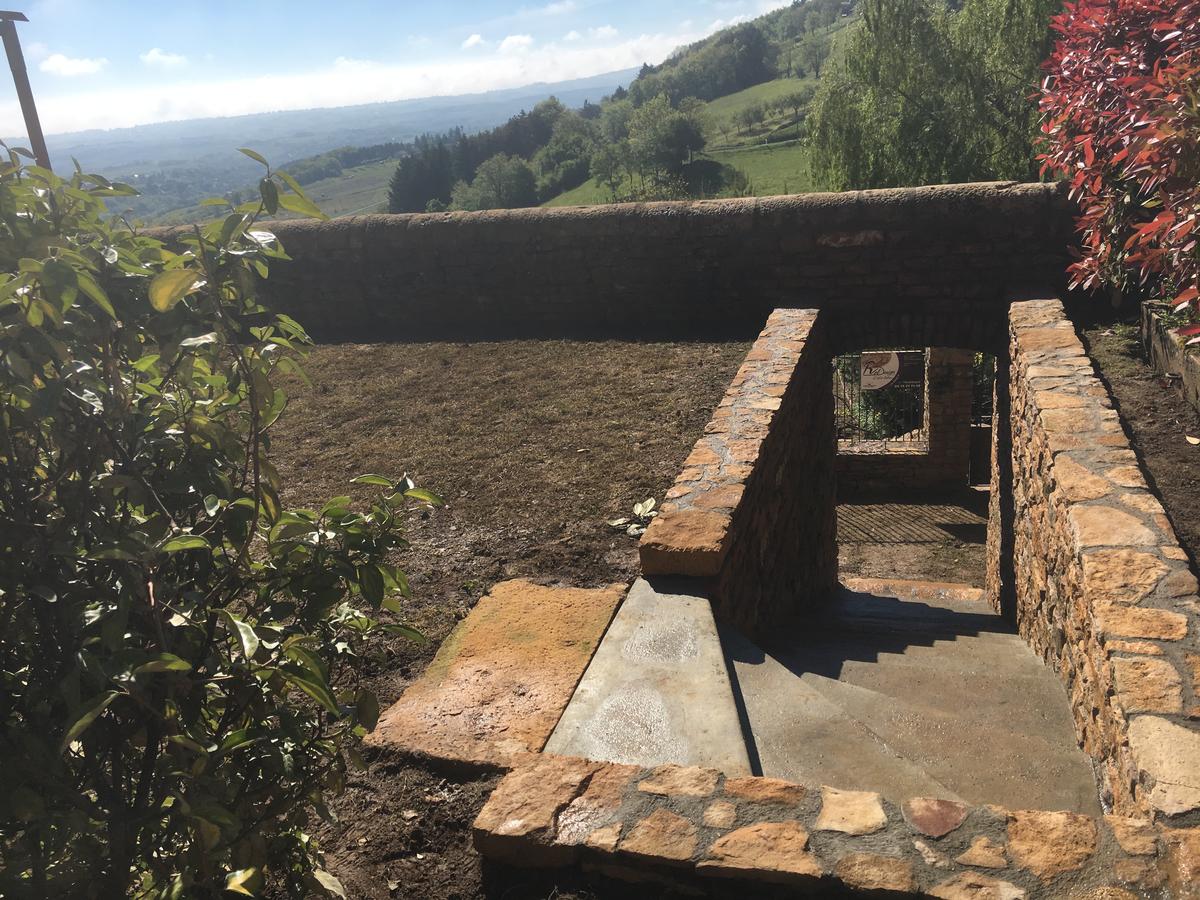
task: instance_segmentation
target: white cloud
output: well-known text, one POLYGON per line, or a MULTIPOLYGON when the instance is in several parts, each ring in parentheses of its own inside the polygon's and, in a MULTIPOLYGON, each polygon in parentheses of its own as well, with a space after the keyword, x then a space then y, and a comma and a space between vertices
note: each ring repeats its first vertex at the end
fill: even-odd
POLYGON ((527 34, 515 34, 504 37, 499 46, 500 53, 516 53, 528 50, 534 44, 534 40, 532 36, 527 34))
POLYGON ((578 8, 578 4, 573 0, 559 0, 559 2, 552 2, 536 11, 540 14, 552 16, 567 14, 574 11, 578 8))
POLYGON ((432 38, 427 35, 421 34, 414 34, 407 37, 407 42, 410 47, 419 48, 425 47, 432 44, 432 38))
POLYGON ((610 25, 606 25, 596 28, 589 28, 588 33, 591 38, 599 40, 609 40, 617 37, 619 33, 618 29, 610 25))
POLYGON ((177 68, 187 64, 187 57, 183 55, 166 51, 156 47, 139 55, 139 59, 146 65, 164 68, 177 68))
POLYGON ((31 43, 24 48, 24 55, 27 60, 32 60, 37 61, 46 57, 49 53, 49 48, 44 42, 36 41, 31 43))
POLYGON ((564 36, 563 40, 567 42, 572 42, 580 40, 582 36, 578 30, 572 30, 564 36))
MULTIPOLYGON (((662 62, 677 48, 707 36, 707 29, 695 28, 625 37, 607 44, 586 41, 531 43, 522 52, 463 56, 458 54, 407 64, 391 64, 362 59, 344 59, 297 73, 201 80, 198 73, 188 79, 162 83, 149 79, 131 86, 78 89, 39 96, 39 110, 46 132, 53 134, 96 128, 109 129, 162 121, 242 115, 272 110, 292 110, 465 94, 518 87, 541 82, 551 83, 662 62)), ((16 99, 0 101, 0 133, 22 134, 22 118, 16 99)))
POLYGON ((485 45, 488 42, 483 38, 481 34, 476 33, 469 36, 462 44, 462 49, 471 49, 476 47, 485 45))
POLYGON ((60 53, 55 53, 44 59, 38 67, 41 71, 60 76, 68 77, 97 74, 108 65, 108 60, 104 58, 72 58, 60 53))

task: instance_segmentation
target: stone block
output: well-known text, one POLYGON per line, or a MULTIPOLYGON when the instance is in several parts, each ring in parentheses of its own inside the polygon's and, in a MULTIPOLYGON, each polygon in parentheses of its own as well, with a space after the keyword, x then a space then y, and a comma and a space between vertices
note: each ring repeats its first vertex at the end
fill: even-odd
POLYGON ((818 859, 807 850, 810 835, 801 823, 794 821, 754 824, 729 833, 715 841, 696 868, 701 874, 743 878, 747 880, 786 884, 809 883, 823 875, 823 869, 818 859))
POLYGON ((882 830, 888 824, 879 793, 860 791, 846 791, 824 786, 821 790, 822 806, 814 828, 818 831, 834 831, 852 835, 866 835, 882 830))
POLYGON ((1025 810, 1012 812, 1008 825, 1008 850, 1014 864, 1031 871, 1041 879, 1047 881, 1063 873, 1080 869, 1090 860, 1096 851, 1098 836, 1096 824, 1091 818, 1072 813, 1025 810))
POLYGON ((367 742, 473 766, 508 768, 542 749, 570 699, 627 588, 621 584, 598 589, 545 587, 522 580, 497 584, 447 638, 424 673, 383 716, 367 742))

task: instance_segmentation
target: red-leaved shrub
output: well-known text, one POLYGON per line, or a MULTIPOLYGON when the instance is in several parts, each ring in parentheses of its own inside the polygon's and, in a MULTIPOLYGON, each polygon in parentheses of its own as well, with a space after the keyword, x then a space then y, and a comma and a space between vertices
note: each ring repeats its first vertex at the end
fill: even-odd
POLYGON ((1072 286, 1091 289, 1106 283, 1123 290, 1138 285, 1148 296, 1200 307, 1200 65, 1200 0, 1075 0, 1051 21, 1060 36, 1047 63, 1040 101, 1043 117, 1042 172, 1069 179, 1072 197, 1080 204, 1081 257, 1071 266, 1072 286))

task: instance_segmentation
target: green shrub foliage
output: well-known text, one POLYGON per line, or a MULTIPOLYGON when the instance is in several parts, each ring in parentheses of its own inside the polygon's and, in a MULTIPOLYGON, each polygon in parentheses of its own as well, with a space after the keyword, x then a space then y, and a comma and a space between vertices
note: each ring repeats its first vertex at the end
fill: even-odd
POLYGON ((0 528, 5 562, 0 576, 0 897, 209 897, 258 894, 268 882, 298 897, 342 892, 334 877, 320 869, 316 845, 306 832, 358 758, 353 744, 377 721, 378 701, 360 682, 366 653, 382 624, 406 587, 404 575, 385 561, 402 543, 399 526, 407 504, 437 502, 406 479, 360 478, 380 498, 360 513, 342 496, 314 510, 282 508, 279 475, 269 460, 270 430, 287 403, 280 377, 295 372, 307 338, 300 324, 261 305, 259 287, 285 250, 257 221, 281 209, 319 215, 290 176, 265 168, 258 200, 165 244, 102 218, 104 200, 131 190, 78 170, 68 181, 11 157, 0 171, 0 284, 0 528))

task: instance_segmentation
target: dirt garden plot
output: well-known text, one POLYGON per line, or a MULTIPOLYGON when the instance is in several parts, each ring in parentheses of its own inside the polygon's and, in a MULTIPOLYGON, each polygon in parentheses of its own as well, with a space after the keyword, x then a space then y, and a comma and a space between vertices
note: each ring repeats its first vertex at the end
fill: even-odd
MULTIPOLYGON (((301 506, 339 495, 370 496, 348 481, 363 472, 411 476, 447 499, 447 507, 411 522, 411 549, 399 557, 414 587, 405 617, 431 639, 426 646, 398 640, 383 648, 387 658, 375 673, 374 686, 385 709, 421 673, 446 635, 494 583, 519 576, 545 582, 568 576, 580 587, 632 580, 637 567, 637 541, 605 524, 648 496, 662 497, 749 347, 744 343, 532 342, 330 345, 316 347, 306 366, 313 386, 294 385, 293 402, 273 433, 275 460, 289 486, 284 503, 301 506)), ((483 896, 481 862, 470 846, 470 825, 491 788, 491 781, 451 782, 421 768, 399 763, 378 752, 370 773, 355 775, 337 809, 342 824, 320 831, 332 865, 353 898, 427 898, 483 896)), ((548 896, 548 886, 528 895, 548 896)))

